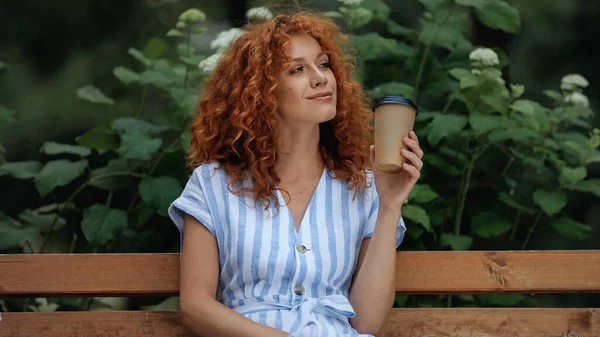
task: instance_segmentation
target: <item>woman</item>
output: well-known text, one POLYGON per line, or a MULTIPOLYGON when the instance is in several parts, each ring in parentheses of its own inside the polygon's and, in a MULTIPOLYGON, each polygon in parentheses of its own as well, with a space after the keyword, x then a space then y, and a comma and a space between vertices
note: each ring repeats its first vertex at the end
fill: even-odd
POLYGON ((401 215, 401 207, 420 175, 422 153, 415 133, 404 139, 409 151, 397 154, 406 157, 405 173, 392 175, 366 169, 373 162, 374 148, 368 146, 369 116, 361 86, 350 78, 350 66, 338 45, 342 36, 333 21, 314 14, 301 13, 289 16, 283 15, 250 29, 233 43, 208 81, 192 127, 191 164, 195 169, 182 194, 169 208, 169 213, 182 235, 180 304, 184 326, 202 336, 371 336, 378 331, 394 302, 395 252, 403 237, 405 228, 401 215))

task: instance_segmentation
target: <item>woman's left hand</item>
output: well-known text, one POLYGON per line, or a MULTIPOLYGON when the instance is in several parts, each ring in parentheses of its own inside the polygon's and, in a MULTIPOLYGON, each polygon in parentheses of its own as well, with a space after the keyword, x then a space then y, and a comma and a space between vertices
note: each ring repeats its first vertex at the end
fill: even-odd
POLYGON ((370 151, 370 156, 374 178, 380 205, 390 210, 400 210, 405 201, 420 177, 420 171, 423 166, 422 158, 423 152, 420 147, 417 135, 412 130, 408 136, 402 140, 406 147, 399 155, 403 156, 405 159, 403 166, 404 171, 397 174, 388 174, 380 171, 376 168, 375 161, 375 147, 371 144, 370 151))

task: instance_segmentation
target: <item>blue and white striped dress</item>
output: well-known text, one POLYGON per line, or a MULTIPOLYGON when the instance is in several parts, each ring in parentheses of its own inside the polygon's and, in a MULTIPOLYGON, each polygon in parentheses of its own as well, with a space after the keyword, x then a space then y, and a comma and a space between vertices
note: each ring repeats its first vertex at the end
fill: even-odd
MULTIPOLYGON (((372 176, 368 175, 369 188, 353 199, 354 191, 348 189, 347 181, 334 178, 328 170, 324 170, 297 232, 294 227, 291 213, 284 205, 278 211, 273 207, 266 212, 259 202, 257 208, 250 193, 234 195, 229 191, 226 172, 215 163, 205 163, 195 169, 182 194, 169 206, 169 214, 184 239, 183 226, 183 216, 186 212, 199 220, 215 237, 218 243, 220 262, 218 290, 218 300, 225 305, 252 320, 290 333, 294 336, 371 336, 357 333, 348 322, 355 315, 348 298, 350 285, 362 240, 372 235, 378 211, 378 198, 372 176)), ((406 227, 401 218, 397 232, 397 247, 402 241, 406 227)), ((285 204, 281 193, 276 191, 281 206, 285 204)), ((250 180, 246 180, 243 187, 250 187, 250 180)))

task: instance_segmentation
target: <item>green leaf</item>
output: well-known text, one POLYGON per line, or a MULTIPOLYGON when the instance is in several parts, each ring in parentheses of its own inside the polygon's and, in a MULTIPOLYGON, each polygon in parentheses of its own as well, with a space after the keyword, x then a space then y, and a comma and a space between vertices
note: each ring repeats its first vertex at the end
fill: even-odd
POLYGON ((498 127, 501 127, 502 125, 503 118, 499 116, 487 115, 475 112, 469 116, 469 122, 477 137, 492 130, 498 127))
POLYGON ((158 138, 152 138, 148 133, 135 129, 124 134, 121 139, 121 146, 118 150, 122 159, 129 159, 150 160, 153 154, 158 151, 162 144, 162 139, 158 138))
POLYGON ((556 101, 563 102, 564 100, 564 98, 562 94, 556 91, 551 90, 547 90, 543 93, 548 97, 553 99, 556 101))
POLYGON ((131 171, 127 163, 119 159, 111 159, 106 167, 98 168, 91 171, 89 182, 90 185, 101 189, 110 190, 117 190, 131 186, 134 182, 134 178, 130 175, 131 171))
POLYGON ((524 85, 514 84, 510 84, 511 92, 511 97, 513 98, 517 98, 521 97, 524 93, 525 91, 525 87, 524 85))
POLYGON ((66 220, 56 214, 41 214, 35 213, 30 210, 26 210, 19 214, 19 218, 22 222, 27 224, 31 227, 35 227, 39 228, 41 232, 45 233, 50 232, 51 227, 54 232, 63 228, 66 224, 66 220), (53 222, 55 224, 52 226, 53 222))
POLYGON ((33 241, 38 237, 40 229, 33 227, 23 227, 17 222, 4 214, 0 213, 0 251, 19 246, 21 244, 26 241, 33 241))
POLYGON ((348 21, 348 25, 354 28, 358 28, 363 26, 369 23, 373 18, 373 14, 370 10, 359 7, 354 8, 349 8, 346 13, 348 21))
POLYGON ((182 43, 177 46, 177 51, 180 56, 186 56, 194 54, 196 52, 195 48, 191 45, 186 43, 182 43))
POLYGON ((0 164, 0 176, 9 175, 15 178, 20 179, 30 179, 35 177, 39 172, 42 168, 42 163, 35 161, 24 161, 22 162, 12 162, 0 164))
POLYGON ((425 231, 425 229, 423 227, 419 226, 408 226, 406 230, 406 234, 414 240, 417 240, 425 231))
POLYGON ((472 87, 478 86, 481 82, 480 78, 474 75, 470 74, 465 76, 460 79, 460 88, 462 89, 466 89, 472 87))
POLYGON ((172 311, 179 310, 180 308, 180 304, 179 297, 169 297, 160 303, 156 305, 146 306, 141 306, 141 309, 147 311, 172 311))
POLYGON ((114 120, 111 125, 112 130, 116 131, 120 134, 128 133, 134 131, 138 131, 151 134, 156 134, 161 133, 169 129, 168 127, 162 126, 157 126, 145 121, 133 118, 119 118, 121 119, 114 120))
POLYGON ((142 52, 134 48, 129 48, 127 52, 137 60, 146 66, 148 66, 152 64, 154 62, 145 58, 142 52))
POLYGON ((493 93, 491 94, 487 94, 481 95, 480 99, 495 110, 493 111, 499 112, 504 115, 506 115, 508 111, 508 108, 509 104, 508 99, 497 93, 493 93))
POLYGON ((35 184, 39 194, 43 197, 45 196, 57 187, 67 185, 81 175, 85 170, 88 164, 87 160, 81 160, 76 162, 72 162, 67 160, 55 160, 47 163, 35 177, 35 184))
POLYGON ((142 54, 148 59, 153 59, 155 60, 160 58, 165 55, 169 48, 168 43, 161 39, 157 38, 151 38, 148 42, 142 54))
POLYGON ((419 38, 419 41, 428 46, 437 46, 445 48, 451 51, 455 49, 459 46, 467 43, 464 33, 457 29, 449 25, 443 25, 433 22, 424 25, 419 38))
POLYGON ((40 150, 40 152, 50 155, 62 154, 64 153, 78 155, 83 157, 87 156, 91 154, 91 149, 84 147, 65 144, 61 144, 54 142, 45 142, 40 150))
POLYGON ((103 126, 99 126, 92 129, 83 135, 75 138, 79 145, 92 149, 105 150, 114 150, 118 149, 119 144, 119 140, 117 135, 105 127, 103 126))
POLYGON ((480 8, 484 6, 487 2, 489 0, 455 0, 456 4, 464 6, 467 6, 476 8, 480 8))
POLYGON ((440 156, 435 154, 428 155, 423 157, 423 161, 429 165, 435 167, 441 171, 448 176, 452 176, 456 177, 462 175, 461 170, 447 161, 440 156))
POLYGON ((133 82, 138 82, 141 75, 127 68, 120 66, 113 68, 113 75, 118 79, 125 84, 129 84, 133 82))
POLYGON ((146 178, 141 181, 139 185, 139 192, 142 199, 146 203, 155 209, 156 209, 159 214, 166 217, 169 205, 181 194, 182 188, 178 180, 172 177, 166 177, 152 178, 146 178))
POLYGON ((186 130, 181 133, 180 138, 181 144, 183 148, 183 150, 187 152, 191 146, 192 135, 190 131, 188 130, 186 130))
POLYGON ((409 37, 418 36, 419 32, 417 30, 405 27, 397 23, 390 19, 386 20, 388 30, 391 34, 405 37, 409 37))
POLYGON ((158 71, 154 70, 147 70, 142 73, 139 78, 139 83, 143 85, 153 85, 159 88, 169 89, 170 86, 175 83, 175 79, 168 77, 164 74, 158 71))
POLYGON ((446 137, 454 135, 458 133, 467 125, 469 121, 467 117, 458 115, 450 114, 445 115, 440 115, 435 118, 434 119, 429 126, 429 133, 427 137, 428 140, 431 145, 436 146, 438 145, 440 141, 446 137))
POLYGON ((84 210, 83 218, 81 224, 81 228, 87 241, 94 245, 102 245, 113 239, 116 234, 127 228, 128 224, 128 219, 125 211, 118 209, 112 209, 105 205, 96 204, 84 210))
POLYGON ((588 239, 592 229, 590 226, 575 221, 569 218, 563 217, 552 222, 551 225, 557 232, 566 237, 571 239, 580 240, 584 240, 588 239))
POLYGON ((448 1, 444 0, 419 0, 420 3, 430 12, 435 12, 442 8, 444 5, 448 4, 448 1))
POLYGON ((524 206, 520 203, 516 201, 511 197, 507 194, 502 192, 499 196, 498 200, 502 202, 508 206, 524 213, 531 214, 535 214, 535 210, 529 208, 524 206))
POLYGON ((388 83, 381 84, 371 90, 370 94, 373 99, 378 99, 389 95, 407 97, 413 97, 413 87, 405 83, 390 82, 388 83))
POLYGON ((413 56, 415 53, 415 48, 403 42, 399 42, 395 39, 391 38, 385 38, 375 32, 363 35, 352 35, 351 40, 356 49, 357 57, 365 61, 386 60, 395 60, 399 58, 403 59, 413 56))
POLYGON ((439 197, 437 193, 433 191, 429 185, 423 184, 414 184, 413 188, 408 197, 409 202, 426 203, 431 201, 439 197))
POLYGON ((493 131, 488 137, 489 141, 494 142, 498 142, 508 140, 514 140, 521 143, 527 144, 531 144, 534 140, 540 136, 534 130, 515 128, 510 129, 493 131))
POLYGON ((587 175, 587 168, 583 167, 572 168, 568 167, 564 167, 561 172, 559 176, 559 182, 563 185, 571 185, 576 183, 584 179, 587 175))
POLYGON ((362 7, 371 11, 376 19, 384 21, 388 18, 391 12, 391 8, 382 0, 363 0, 360 5, 362 7))
POLYGON ((166 36, 171 36, 182 37, 187 36, 184 33, 176 29, 170 29, 166 34, 166 36))
POLYGON ((508 150, 524 164, 526 164, 535 168, 542 169, 545 165, 544 161, 543 159, 539 159, 531 155, 526 155, 520 152, 513 148, 509 148, 508 150))
POLYGON ((187 10, 180 14, 179 19, 181 21, 188 21, 192 22, 205 21, 206 17, 205 13, 195 8, 191 8, 187 10))
POLYGON ((475 8, 475 14, 479 20, 490 28, 499 29, 509 33, 518 33, 521 28, 521 22, 518 10, 504 1, 492 0, 494 1, 487 1, 483 6, 475 8))
POLYGON ((1 105, 0 106, 0 122, 15 122, 15 119, 16 113, 14 110, 10 110, 7 108, 1 105))
POLYGON ((584 192, 588 192, 600 197, 600 179, 587 179, 589 180, 584 180, 577 182, 573 188, 573 189, 584 192))
POLYGON ((533 199, 536 204, 540 205, 544 212, 550 216, 553 216, 565 207, 567 202, 567 196, 563 193, 559 191, 550 191, 538 189, 533 193, 533 199))
POLYGON ((328 11, 324 13, 322 13, 326 16, 334 18, 343 18, 343 15, 340 13, 336 11, 328 11))
POLYGON ((95 87, 91 85, 86 86, 82 87, 77 90, 77 96, 81 99, 94 103, 111 105, 114 104, 114 100, 110 98, 103 94, 100 90, 95 87))
POLYGON ((523 301, 523 295, 519 294, 483 294, 481 295, 477 295, 480 300, 482 304, 490 306, 490 305, 497 306, 509 307, 513 307, 517 305, 523 301))
POLYGON ((482 212, 476 216, 472 218, 471 225, 473 234, 477 235, 484 238, 488 238, 498 236, 503 234, 510 230, 511 226, 510 222, 496 213, 488 212, 482 212))
POLYGON ((0 61, 0 70, 2 70, 8 68, 8 65, 4 62, 0 61))
POLYGON ((450 70, 449 69, 449 74, 455 78, 455 79, 460 80, 465 77, 473 76, 471 72, 469 70, 461 68, 454 68, 450 70))
POLYGON ((549 110, 542 106, 538 103, 534 101, 526 100, 517 100, 512 104, 512 108, 517 111, 519 111, 527 115, 531 116, 535 114, 535 113, 539 111, 541 112, 549 110))
POLYGON ((463 251, 468 250, 472 247, 473 240, 470 236, 458 236, 453 234, 447 233, 443 233, 440 238, 440 244, 444 247, 449 247, 453 250, 458 251, 463 251))
POLYGON ((420 224, 429 232, 433 231, 432 230, 429 217, 424 209, 418 206, 409 204, 402 207, 402 213, 403 217, 412 221, 420 224))
POLYGON ((396 304, 397 305, 401 307, 405 305, 408 300, 408 295, 400 295, 396 294, 394 299, 396 304))

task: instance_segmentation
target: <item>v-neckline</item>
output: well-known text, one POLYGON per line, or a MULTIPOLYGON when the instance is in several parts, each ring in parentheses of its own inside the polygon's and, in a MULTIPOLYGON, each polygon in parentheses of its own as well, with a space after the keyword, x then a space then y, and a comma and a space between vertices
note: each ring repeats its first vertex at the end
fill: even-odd
POLYGON ((303 224, 305 221, 307 214, 314 205, 313 205, 315 201, 317 192, 320 187, 325 176, 326 176, 327 168, 325 165, 318 182, 313 191, 311 197, 303 214, 301 218, 300 223, 297 230, 296 229, 294 220, 291 212, 289 209, 287 204, 285 204, 285 200, 279 189, 275 189, 279 199, 280 209, 285 205, 285 211, 288 215, 289 220, 292 225, 292 229, 297 237, 303 228, 303 224))

